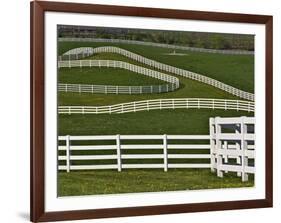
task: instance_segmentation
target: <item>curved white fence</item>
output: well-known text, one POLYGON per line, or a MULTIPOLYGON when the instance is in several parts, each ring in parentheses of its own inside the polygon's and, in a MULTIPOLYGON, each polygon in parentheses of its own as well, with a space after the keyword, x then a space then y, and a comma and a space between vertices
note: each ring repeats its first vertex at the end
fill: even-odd
POLYGON ((183 108, 188 109, 213 109, 234 110, 241 111, 254 112, 254 102, 248 101, 237 100, 219 99, 195 98, 178 98, 174 99, 159 99, 149 100, 137 101, 106 106, 59 106, 58 110, 59 114, 115 114, 113 113, 119 114, 133 112, 154 110, 175 109, 183 108))
POLYGON ((115 43, 119 43, 132 44, 150 46, 165 48, 183 50, 193 51, 197 52, 212 53, 222 54, 239 55, 254 55, 254 51, 238 50, 230 50, 210 49, 193 47, 176 45, 173 45, 161 43, 148 42, 140 41, 128 40, 116 39, 112 39, 92 38, 59 38, 59 41, 64 42, 98 42, 115 43))
POLYGON ((122 86, 100 85, 94 85, 72 84, 59 84, 59 91, 72 92, 80 92, 97 93, 132 94, 155 93, 160 93, 164 92, 173 91, 179 88, 179 79, 173 76, 166 74, 153 70, 121 61, 109 60, 71 60, 67 61, 59 61, 58 66, 59 68, 68 67, 66 68, 79 67, 109 67, 125 69, 129 70, 133 72, 137 73, 154 78, 167 82, 168 84, 157 85, 145 86, 122 86))
POLYGON ((120 48, 116 47, 107 46, 105 47, 101 47, 93 48, 92 51, 87 47, 84 48, 84 53, 80 54, 82 50, 83 52, 83 48, 77 48, 77 51, 74 49, 65 53, 65 54, 59 57, 59 60, 70 59, 71 57, 80 58, 91 55, 95 53, 101 53, 105 52, 116 53, 127 57, 136 61, 164 71, 172 73, 181 76, 194 80, 207 84, 244 99, 254 101, 254 94, 236 88, 216 80, 197 73, 182 69, 152 60, 142 56, 120 48))

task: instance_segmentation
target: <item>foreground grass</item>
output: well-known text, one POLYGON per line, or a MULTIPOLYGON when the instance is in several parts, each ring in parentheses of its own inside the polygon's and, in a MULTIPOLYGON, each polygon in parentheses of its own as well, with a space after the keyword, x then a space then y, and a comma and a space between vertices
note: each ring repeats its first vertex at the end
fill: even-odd
POLYGON ((225 117, 253 116, 253 113, 231 110, 221 110, 199 109, 176 109, 174 110, 169 109, 165 110, 159 110, 145 111, 133 113, 118 114, 82 115, 59 115, 58 123, 59 131, 59 135, 93 135, 116 134, 192 134, 209 134, 209 118, 218 116, 225 117))
POLYGON ((228 188, 249 187, 254 186, 254 178, 251 174, 248 182, 242 182, 240 178, 233 173, 226 173, 223 178, 218 178, 215 173, 211 173, 209 169, 169 169, 167 173, 162 170, 145 170, 140 169, 136 170, 122 170, 122 172, 117 172, 117 170, 80 171, 74 171, 69 173, 63 172, 59 172, 58 177, 58 196, 65 196, 88 195, 126 193, 149 192, 187 190, 228 188))
POLYGON ((169 55, 173 50, 164 48, 148 46, 144 46, 129 44, 103 43, 81 42, 59 42, 59 55, 71 49, 85 46, 89 47, 108 46, 117 46, 157 61, 174 66, 192 71, 197 72, 238 88, 246 91, 253 92, 254 90, 254 56, 250 55, 231 55, 215 54, 177 50, 176 53, 184 53, 187 55, 181 56, 169 55))

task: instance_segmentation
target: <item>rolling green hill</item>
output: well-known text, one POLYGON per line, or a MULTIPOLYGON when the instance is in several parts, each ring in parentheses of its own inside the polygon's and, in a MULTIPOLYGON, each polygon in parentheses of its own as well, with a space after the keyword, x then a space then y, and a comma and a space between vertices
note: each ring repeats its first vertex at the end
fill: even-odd
POLYGON ((103 43, 81 42, 59 42, 59 47, 58 51, 59 55, 71 49, 81 47, 116 46, 130 51, 160 62, 199 73, 223 82, 239 89, 253 93, 254 89, 254 56, 248 55, 235 55, 213 54, 178 50, 175 52, 187 54, 183 56, 167 55, 174 50, 157 47, 136 45, 128 44, 103 43))

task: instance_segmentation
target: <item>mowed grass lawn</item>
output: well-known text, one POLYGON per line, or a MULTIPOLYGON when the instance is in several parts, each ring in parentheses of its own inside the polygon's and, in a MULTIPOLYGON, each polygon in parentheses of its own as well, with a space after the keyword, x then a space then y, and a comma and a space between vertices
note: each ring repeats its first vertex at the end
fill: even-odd
POLYGON ((59 42, 59 55, 71 49, 81 47, 116 46, 130 51, 160 62, 202 74, 223 82, 248 92, 254 92, 254 56, 250 55, 229 55, 195 52, 183 50, 176 50, 176 52, 186 54, 185 56, 166 55, 174 51, 171 49, 157 47, 127 44, 102 43, 84 42, 59 42))
POLYGON ((61 196, 89 195, 108 194, 130 193, 145 192, 166 191, 193 190, 200 189, 232 188, 243 187, 249 187, 253 186, 254 180, 253 176, 251 174, 248 182, 242 182, 241 179, 232 173, 225 174, 224 178, 218 178, 215 173, 211 173, 209 169, 169 169, 167 173, 160 169, 144 170, 139 169, 137 170, 124 170, 121 172, 117 172, 117 170, 82 171, 74 171, 69 173, 63 172, 59 172, 58 185, 58 195, 61 196))

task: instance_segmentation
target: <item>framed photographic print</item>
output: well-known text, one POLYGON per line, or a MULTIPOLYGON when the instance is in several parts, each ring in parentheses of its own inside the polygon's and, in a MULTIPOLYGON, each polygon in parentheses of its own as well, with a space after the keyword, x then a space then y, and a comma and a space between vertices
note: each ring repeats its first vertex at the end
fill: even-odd
POLYGON ((268 207, 272 206, 272 49, 272 16, 148 8, 36 1, 31 3, 31 221, 36 222, 176 213, 268 207))

